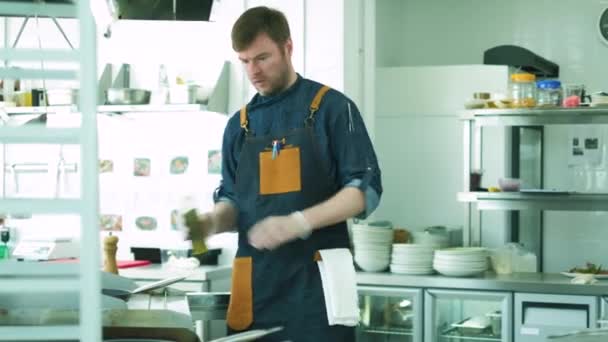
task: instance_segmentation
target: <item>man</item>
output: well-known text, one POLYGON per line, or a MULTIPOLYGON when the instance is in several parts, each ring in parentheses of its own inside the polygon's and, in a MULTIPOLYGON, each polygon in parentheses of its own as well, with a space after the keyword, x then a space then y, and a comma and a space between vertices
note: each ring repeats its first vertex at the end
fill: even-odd
POLYGON ((238 228, 239 244, 233 270, 233 284, 227 320, 231 332, 282 326, 282 331, 268 336, 268 341, 354 341, 354 328, 340 325, 329 326, 318 267, 312 257, 321 249, 348 248, 349 244, 346 219, 356 216, 364 218, 377 207, 382 190, 377 159, 360 114, 355 104, 339 92, 303 78, 295 72, 292 63, 293 46, 287 21, 282 12, 265 7, 256 7, 243 12, 232 28, 232 44, 247 73, 249 79, 258 92, 246 106, 229 120, 224 133, 222 153, 222 181, 216 193, 216 205, 211 212, 199 216, 198 223, 192 226, 193 234, 204 236, 238 228))

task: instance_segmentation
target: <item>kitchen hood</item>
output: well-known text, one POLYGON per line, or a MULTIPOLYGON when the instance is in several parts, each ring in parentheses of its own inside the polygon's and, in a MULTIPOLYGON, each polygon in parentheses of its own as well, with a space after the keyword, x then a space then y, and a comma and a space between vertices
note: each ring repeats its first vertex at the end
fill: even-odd
POLYGON ((555 78, 559 76, 559 66, 556 64, 522 47, 513 45, 501 45, 489 49, 485 51, 483 56, 484 64, 495 65, 507 65, 517 67, 524 71, 540 77, 551 77, 555 78))
POLYGON ((167 20, 190 21, 209 21, 211 10, 214 0, 106 0, 111 11, 116 19, 141 20, 167 20))

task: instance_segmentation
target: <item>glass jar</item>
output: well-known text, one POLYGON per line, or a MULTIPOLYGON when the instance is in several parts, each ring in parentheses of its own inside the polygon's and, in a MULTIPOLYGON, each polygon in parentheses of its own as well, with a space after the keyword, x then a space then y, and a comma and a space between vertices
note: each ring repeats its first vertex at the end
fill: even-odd
POLYGON ((537 107, 557 107, 561 106, 562 101, 561 99, 562 97, 561 82, 557 80, 544 80, 536 82, 537 88, 537 107))
POLYGON ((509 93, 512 100, 512 104, 514 108, 530 108, 536 106, 536 86, 535 82, 536 78, 535 75, 526 73, 520 73, 516 74, 511 74, 511 82, 509 86, 509 93))

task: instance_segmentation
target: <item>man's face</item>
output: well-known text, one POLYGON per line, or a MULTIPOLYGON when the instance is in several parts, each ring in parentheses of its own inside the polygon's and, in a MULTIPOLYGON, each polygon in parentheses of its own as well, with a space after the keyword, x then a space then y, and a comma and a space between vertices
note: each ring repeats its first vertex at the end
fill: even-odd
POLYGON ((282 46, 278 46, 267 34, 261 33, 256 38, 246 49, 238 52, 238 57, 244 65, 249 79, 252 84, 260 94, 265 96, 275 94, 284 90, 288 87, 290 71, 290 60, 292 52, 292 43, 290 39, 282 46))

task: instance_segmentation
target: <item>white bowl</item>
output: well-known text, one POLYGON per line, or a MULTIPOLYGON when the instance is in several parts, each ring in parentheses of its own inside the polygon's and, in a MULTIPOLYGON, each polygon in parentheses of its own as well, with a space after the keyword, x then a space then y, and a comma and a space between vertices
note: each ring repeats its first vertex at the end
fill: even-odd
POLYGON ((386 269, 390 263, 390 260, 378 260, 363 258, 356 258, 355 256, 355 261, 360 268, 365 271, 370 272, 378 272, 382 271, 386 269))

